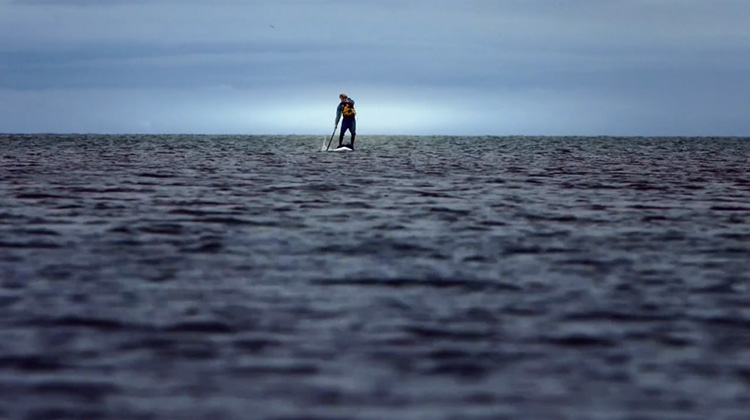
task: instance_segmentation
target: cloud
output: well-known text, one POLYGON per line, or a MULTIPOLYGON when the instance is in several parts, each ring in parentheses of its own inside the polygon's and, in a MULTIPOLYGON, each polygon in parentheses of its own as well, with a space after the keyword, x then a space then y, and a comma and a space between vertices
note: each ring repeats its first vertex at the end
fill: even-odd
MULTIPOLYGON (((249 124, 217 117, 212 127, 208 122, 189 126, 165 110, 184 110, 185 100, 195 109, 217 106, 227 115, 239 115, 243 110, 266 109, 271 98, 294 97, 296 114, 294 130, 316 131, 319 123, 306 116, 329 120, 330 97, 342 90, 359 92, 359 101, 374 114, 378 129, 399 131, 390 118, 406 99, 419 109, 418 116, 399 126, 417 132, 536 132, 568 134, 603 132, 625 133, 654 132, 748 132, 750 125, 736 116, 736 110, 747 107, 748 82, 750 33, 743 19, 750 11, 750 4, 737 0, 631 0, 551 2, 547 1, 445 0, 359 0, 345 3, 319 0, 171 1, 0 0, 0 87, 3 95, 31 105, 45 96, 60 101, 79 101, 84 110, 88 102, 118 98, 123 108, 105 106, 76 114, 79 123, 97 130, 129 130, 126 117, 100 115, 99 108, 138 116, 137 107, 160 102, 162 107, 149 107, 150 115, 160 115, 150 126, 160 130, 248 130, 258 126, 271 131, 291 130, 289 122, 268 113, 268 121, 249 124)), ((59 118, 36 112, 36 119, 0 117, 0 125, 20 130, 71 129, 62 107, 59 118)))

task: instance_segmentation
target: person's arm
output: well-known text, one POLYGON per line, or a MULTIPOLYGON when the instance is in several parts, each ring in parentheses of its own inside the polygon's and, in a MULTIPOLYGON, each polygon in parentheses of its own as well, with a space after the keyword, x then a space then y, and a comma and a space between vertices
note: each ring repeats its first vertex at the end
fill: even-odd
POLYGON ((337 107, 337 112, 335 122, 335 126, 337 127, 342 115, 342 112, 343 108, 342 104, 339 104, 337 107))

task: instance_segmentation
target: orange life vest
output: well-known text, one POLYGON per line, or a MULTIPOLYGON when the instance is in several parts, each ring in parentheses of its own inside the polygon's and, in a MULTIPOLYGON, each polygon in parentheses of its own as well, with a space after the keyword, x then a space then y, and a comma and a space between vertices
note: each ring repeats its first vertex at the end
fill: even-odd
POLYGON ((354 117, 356 114, 353 104, 347 102, 344 107, 342 113, 344 117, 354 117))

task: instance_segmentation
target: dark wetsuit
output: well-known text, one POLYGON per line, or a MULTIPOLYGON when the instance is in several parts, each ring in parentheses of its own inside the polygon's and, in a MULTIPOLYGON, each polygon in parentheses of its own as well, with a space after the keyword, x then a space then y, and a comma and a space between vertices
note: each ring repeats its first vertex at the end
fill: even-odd
MULTIPOLYGON (((356 121, 355 116, 348 116, 343 116, 343 111, 345 105, 344 102, 340 102, 337 108, 336 121, 336 126, 343 117, 339 139, 339 147, 343 145, 343 140, 346 130, 349 130, 351 134, 351 148, 354 149, 354 142, 356 135, 356 121)), ((347 98, 347 102, 353 106, 354 102, 351 98, 347 98)))

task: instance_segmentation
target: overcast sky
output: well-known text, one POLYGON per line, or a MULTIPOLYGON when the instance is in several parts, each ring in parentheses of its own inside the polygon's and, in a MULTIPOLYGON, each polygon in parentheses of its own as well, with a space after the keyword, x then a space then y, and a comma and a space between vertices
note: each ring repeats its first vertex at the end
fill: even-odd
POLYGON ((323 134, 332 131, 339 92, 346 92, 357 101, 359 134, 570 135, 750 135, 750 0, 129 0, 0 0, 0 132, 323 134))

